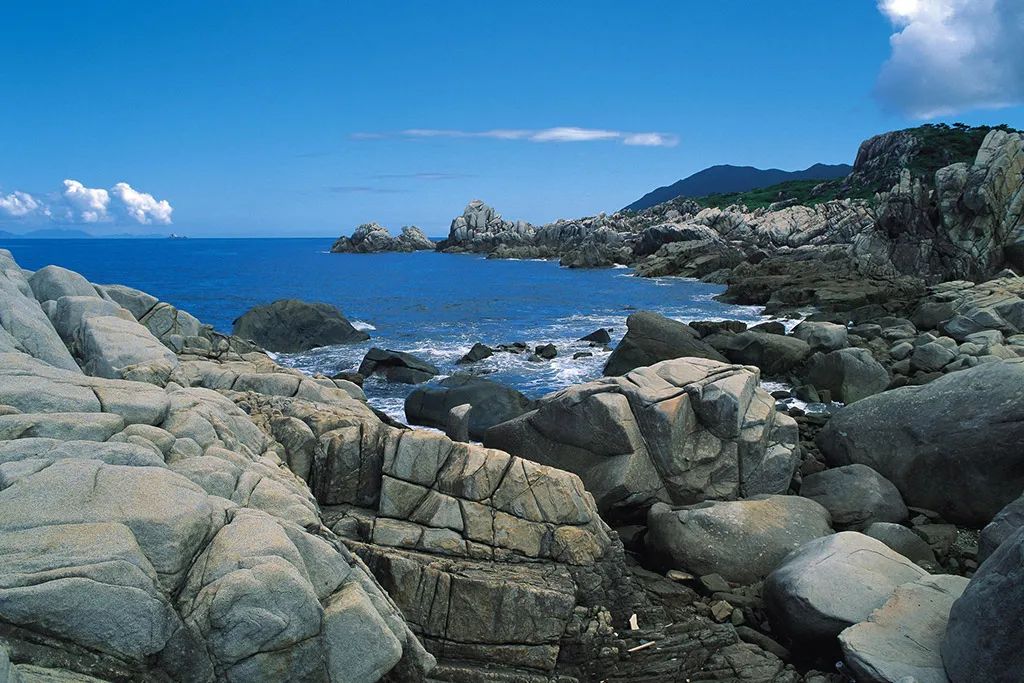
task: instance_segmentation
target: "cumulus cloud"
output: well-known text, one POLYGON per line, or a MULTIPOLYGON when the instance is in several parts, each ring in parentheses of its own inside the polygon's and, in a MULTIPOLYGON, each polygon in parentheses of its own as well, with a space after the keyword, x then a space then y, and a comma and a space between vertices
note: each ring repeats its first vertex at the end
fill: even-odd
POLYGON ((157 201, 152 194, 139 192, 134 189, 128 184, 123 181, 115 185, 112 190, 113 195, 123 204, 124 209, 130 218, 141 224, 149 225, 155 223, 165 225, 171 224, 171 215, 173 209, 167 200, 157 201))
POLYGON ((545 129, 498 129, 476 132, 472 131, 437 129, 410 129, 391 133, 363 132, 353 134, 350 138, 358 140, 369 140, 395 138, 429 138, 436 137, 459 138, 483 138, 505 140, 524 140, 537 143, 556 142, 564 143, 570 142, 619 141, 626 145, 672 147, 678 144, 678 136, 674 134, 653 132, 637 133, 609 130, 574 127, 554 127, 545 129))
POLYGON ((16 191, 4 197, 0 197, 0 212, 14 218, 21 218, 34 212, 41 207, 41 203, 27 193, 19 191, 16 191))
POLYGON ((63 195, 74 213, 84 223, 94 223, 108 220, 107 209, 110 202, 110 196, 107 190, 96 188, 87 188, 80 182, 66 178, 63 182, 65 188, 63 195))
POLYGON ((52 223, 61 224, 159 224, 166 225, 171 224, 172 205, 166 200, 157 200, 153 195, 135 190, 127 183, 118 183, 111 189, 91 188, 76 180, 65 179, 61 190, 42 195, 33 195, 27 192, 15 191, 5 196, 0 195, 0 221, 12 221, 33 225, 52 223))
POLYGON ((1024 103, 1024 3, 1019 0, 879 0, 878 9, 890 19, 897 30, 890 39, 892 54, 883 67, 877 81, 875 94, 886 105, 908 116, 925 119, 981 108, 999 108, 1024 103))

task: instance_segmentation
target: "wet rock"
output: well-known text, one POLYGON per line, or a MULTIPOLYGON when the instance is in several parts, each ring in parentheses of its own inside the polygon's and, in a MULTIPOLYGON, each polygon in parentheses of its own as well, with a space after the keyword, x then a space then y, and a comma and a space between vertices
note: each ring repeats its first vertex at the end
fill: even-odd
POLYGON ((293 353, 328 345, 357 343, 371 338, 367 333, 352 326, 336 307, 323 303, 309 303, 294 299, 282 299, 265 306, 255 306, 234 321, 233 334, 248 339, 271 351, 293 353))

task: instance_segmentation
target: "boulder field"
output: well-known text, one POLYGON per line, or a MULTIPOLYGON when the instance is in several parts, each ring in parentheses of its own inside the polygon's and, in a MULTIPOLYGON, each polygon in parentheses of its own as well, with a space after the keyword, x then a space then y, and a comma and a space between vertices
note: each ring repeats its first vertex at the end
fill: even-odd
MULTIPOLYGON (((147 293, 117 285, 97 285, 54 265, 31 274, 0 249, 0 681, 238 681, 579 683, 688 680, 771 683, 1018 681, 1022 577, 1021 360, 1009 353, 1019 292, 1015 279, 932 288, 909 317, 874 315, 871 322, 807 321, 788 335, 782 325, 666 321, 648 313, 631 316, 622 371, 532 401, 490 381, 460 375, 413 391, 406 411, 458 438, 381 420, 356 383, 281 367, 251 340, 221 333, 147 293), (789 413, 759 383, 782 364, 781 376, 847 399, 828 419, 789 413), (923 367, 946 337, 983 362, 943 368, 918 386, 899 386, 891 367, 894 346, 923 367), (818 387, 815 372, 833 378, 818 387)), ((374 351, 366 358, 376 372, 430 372, 399 352, 374 351)))

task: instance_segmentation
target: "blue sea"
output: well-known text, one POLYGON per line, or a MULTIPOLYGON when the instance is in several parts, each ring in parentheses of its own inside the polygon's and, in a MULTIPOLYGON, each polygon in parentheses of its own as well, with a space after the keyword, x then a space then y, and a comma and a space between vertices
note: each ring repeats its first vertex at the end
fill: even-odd
MULTIPOLYGON (((433 253, 356 255, 329 253, 331 239, 130 239, 32 240, 0 239, 0 247, 10 250, 21 267, 34 270, 52 263, 68 268, 99 284, 119 283, 140 289, 189 312, 221 332, 232 332, 232 321, 251 307, 285 297, 335 304, 355 325, 368 331, 372 340, 358 345, 328 347, 300 354, 276 355, 278 362, 309 373, 354 370, 370 346, 410 352, 438 366, 443 375, 472 370, 515 387, 532 398, 599 377, 609 354, 575 340, 601 327, 612 327, 613 346, 626 331, 625 320, 631 312, 645 308, 682 321, 717 319, 761 321, 760 308, 731 306, 712 300, 724 287, 681 278, 634 278, 629 269, 569 270, 552 261, 487 260, 482 256, 433 253), (471 367, 454 364, 476 341, 492 346, 517 341, 533 346, 554 342, 559 356, 550 362, 530 363, 525 354, 500 353, 471 367), (593 352, 593 357, 572 360, 574 351, 593 352)), ((373 405, 402 420, 402 403, 412 387, 388 384, 373 377, 363 387, 373 405)))

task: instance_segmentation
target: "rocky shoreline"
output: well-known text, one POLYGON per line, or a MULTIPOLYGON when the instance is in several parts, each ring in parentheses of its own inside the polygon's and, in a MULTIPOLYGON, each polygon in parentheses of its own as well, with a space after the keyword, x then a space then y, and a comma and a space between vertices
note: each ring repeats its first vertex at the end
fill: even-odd
MULTIPOLYGON (((942 168, 930 190, 904 168, 893 191, 874 198, 744 212, 675 205, 536 228, 506 222, 482 203, 472 203, 439 249, 560 258, 567 264, 631 263, 640 274, 684 274, 728 281, 727 297, 781 311, 813 308, 797 328, 718 321, 683 323, 638 310, 609 357, 602 378, 531 400, 486 378, 458 375, 416 388, 405 405, 410 420, 447 431, 412 430, 370 409, 358 381, 376 372, 395 382, 426 383, 437 369, 403 352, 372 348, 356 376, 308 376, 277 364, 263 348, 303 348, 365 340, 334 307, 285 299, 244 313, 229 336, 145 292, 118 285, 99 285, 56 265, 29 272, 0 252, 0 681, 282 681, 563 683, 700 681, 790 683, 1020 681, 1024 589, 1024 278, 1019 277, 1024 160, 1020 135, 993 130, 973 163, 942 168), (766 392, 763 377, 784 381, 793 388, 766 392), (809 415, 789 398, 825 406, 809 415)), ((338 251, 414 250, 424 242, 410 229, 397 239, 372 224, 336 245, 338 251)), ((854 174, 891 169, 881 160, 907 147, 898 137, 865 142, 854 174)), ((467 369, 491 352, 528 353, 514 344, 504 349, 476 348, 462 360, 467 369)), ((612 340, 600 329, 591 342, 603 346, 612 340)), ((558 351, 539 345, 538 362, 558 351)))

